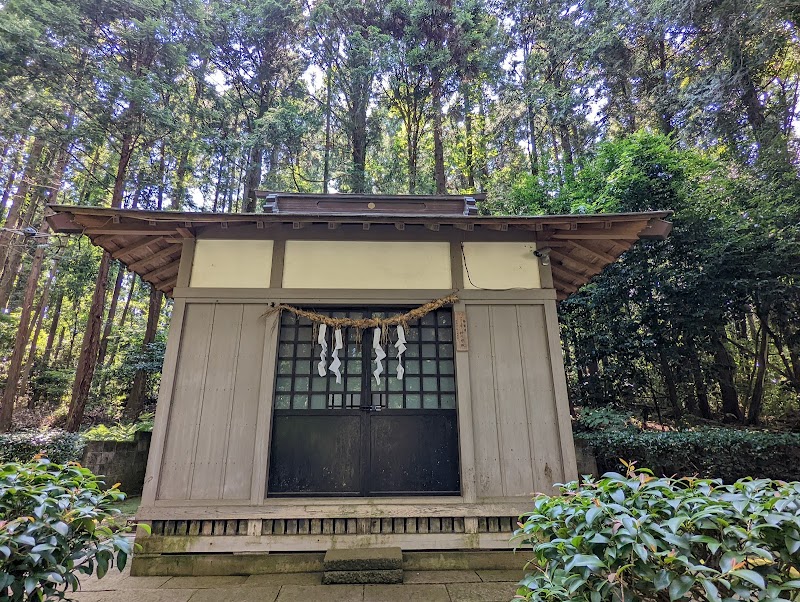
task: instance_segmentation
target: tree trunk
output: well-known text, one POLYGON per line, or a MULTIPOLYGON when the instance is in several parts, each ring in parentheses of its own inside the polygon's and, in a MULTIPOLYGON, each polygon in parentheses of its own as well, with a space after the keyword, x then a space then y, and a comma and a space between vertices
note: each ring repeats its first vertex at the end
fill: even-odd
POLYGON ((723 342, 724 330, 721 325, 712 335, 711 339, 714 352, 716 378, 720 387, 722 403, 722 411, 724 415, 730 415, 741 421, 743 418, 735 385, 735 363, 729 352, 723 342))
MULTIPOLYGON (((65 430, 75 432, 80 428, 95 370, 100 341, 100 335, 107 283, 111 259, 110 253, 104 252, 101 259, 97 279, 90 306, 77 366, 75 380, 73 384, 71 398, 65 430)), ((119 208, 122 203, 127 170, 134 148, 134 136, 126 132, 122 138, 121 148, 112 196, 111 207, 119 208)))
POLYGON ((682 416, 682 409, 679 401, 676 380, 674 373, 663 352, 659 350, 658 355, 660 368, 666 389, 669 402, 673 410, 673 416, 676 420, 682 416))
MULTIPOLYGON (((138 370, 134 377, 133 384, 126 405, 124 414, 130 421, 134 421, 142 412, 144 405, 144 400, 148 379, 148 373, 143 370, 138 370)), ((163 294, 151 287, 149 303, 148 319, 146 328, 142 343, 142 350, 145 351, 148 345, 152 344, 155 340, 162 302, 163 294)))
MULTIPOLYGON (((34 139, 20 183, 13 197, 5 223, 5 227, 13 229, 17 227, 24 204, 29 194, 31 182, 38 167, 44 147, 44 140, 41 136, 34 139)), ((6 230, 0 230, 0 265, 4 265, 16 235, 6 230)))
POLYGON ((189 156, 192 145, 192 138, 196 129, 197 113, 197 109, 204 87, 204 76, 206 72, 206 67, 207 61, 203 59, 197 77, 193 96, 189 111, 189 116, 187 138, 182 141, 181 150, 176 173, 176 186, 174 194, 171 200, 171 209, 176 210, 181 210, 184 206, 186 191, 186 177, 189 170, 189 156))
MULTIPOLYGON (((129 288, 127 298, 121 314, 117 330, 121 332, 123 330, 128 314, 131 301, 136 287, 137 279, 135 275, 131 279, 131 284, 129 288)), ((119 346, 117 337, 117 342, 113 345, 106 364, 109 368, 113 363, 119 346)))
POLYGON ((323 172, 323 193, 327 194, 329 189, 330 173, 331 141, 331 118, 332 96, 332 70, 329 65, 326 71, 326 93, 325 116, 325 132, 324 149, 323 172))
MULTIPOLYGON (((30 330, 30 325, 33 304, 44 257, 44 246, 36 250, 28 278, 21 312, 19 326, 17 330, 13 349, 9 364, 5 387, 2 394, 0 410, 0 431, 5 432, 10 430, 12 423, 13 412, 17 389, 30 330)), ((41 230, 46 233, 48 226, 44 221, 41 230)))
MULTIPOLYGON (((38 344, 38 340, 43 324, 43 319, 48 302, 52 284, 57 266, 57 262, 53 261, 40 301, 35 322, 36 325, 31 340, 28 354, 22 374, 20 390, 25 392, 29 387, 29 381, 31 372, 35 359, 38 344)), ((34 410, 33 396, 28 398, 28 409, 34 410)))
POLYGON ((441 101, 442 91, 441 80, 439 76, 435 74, 432 89, 433 127, 434 151, 434 175, 436 191, 437 194, 446 194, 446 180, 443 145, 442 106, 441 101))
POLYGON ((56 344, 55 349, 53 360, 53 365, 57 364, 60 357, 61 351, 63 344, 64 337, 66 333, 66 327, 62 327, 59 333, 58 339, 56 344))
POLYGON ((42 365, 48 366, 53 348, 55 338, 58 328, 63 300, 63 292, 59 291, 52 308, 52 313, 51 324, 48 335, 42 358, 42 365))
POLYGON ((690 355, 690 359, 691 369, 693 377, 696 397, 700 414, 704 419, 711 419, 712 415, 708 397, 708 393, 706 384, 699 358, 695 349, 693 349, 690 355))
POLYGON ((107 351, 109 338, 111 333, 115 317, 121 286, 125 271, 121 263, 118 263, 118 268, 109 308, 99 347, 97 361, 98 365, 103 366, 107 351))
POLYGON ((475 166, 472 115, 472 102, 469 85, 465 83, 463 92, 464 104, 465 142, 465 146, 467 186, 471 191, 475 191, 475 166))
POLYGON ((760 337, 756 359, 757 365, 752 393, 750 399, 747 420, 748 425, 758 425, 763 402, 764 384, 767 369, 768 355, 768 344, 769 340, 768 325, 769 307, 762 307, 757 311, 761 327, 760 330, 760 337))
MULTIPOLYGON (((21 227, 29 226, 34 218, 40 205, 44 206, 45 202, 54 202, 62 184, 69 156, 68 148, 62 145, 59 149, 49 179, 44 189, 38 187, 35 193, 31 196, 21 227)), ((13 290, 14 283, 21 266, 21 260, 23 248, 21 244, 16 244, 7 255, 6 268, 0 280, 0 308, 6 308, 13 290)), ((74 111, 70 114, 67 131, 71 130, 74 122, 74 111)))
POLYGON ((254 146, 250 151, 248 157, 248 165, 243 196, 243 212, 248 213, 252 213, 256 211, 256 203, 255 192, 258 188, 260 184, 262 172, 262 149, 258 146, 254 146))
POLYGON ((0 198, 0 223, 4 223, 2 218, 5 214, 5 210, 17 177, 21 165, 24 145, 22 140, 20 147, 15 153, 12 165, 9 168, 8 177, 1 197, 0 198))

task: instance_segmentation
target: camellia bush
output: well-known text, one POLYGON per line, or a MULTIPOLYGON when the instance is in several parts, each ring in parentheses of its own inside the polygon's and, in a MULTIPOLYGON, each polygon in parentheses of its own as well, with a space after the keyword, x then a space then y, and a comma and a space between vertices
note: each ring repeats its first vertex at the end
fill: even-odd
POLYGON ((531 546, 534 557, 527 569, 532 571, 521 583, 518 598, 536 601, 665 601, 685 600, 713 602, 800 600, 800 482, 744 479, 726 486, 719 480, 655 478, 649 470, 638 470, 626 462, 627 474, 607 473, 602 478, 561 486, 561 496, 535 498, 533 511, 523 516, 516 536, 521 546, 531 546))
POLYGON ((115 524, 114 519, 120 512, 111 506, 126 496, 115 488, 104 490, 98 477, 76 464, 58 465, 45 460, 23 464, 10 463, 0 465, 0 601, 5 602, 63 599, 79 587, 79 574, 103 577, 112 566, 124 569, 133 544, 123 535, 131 528, 115 524))

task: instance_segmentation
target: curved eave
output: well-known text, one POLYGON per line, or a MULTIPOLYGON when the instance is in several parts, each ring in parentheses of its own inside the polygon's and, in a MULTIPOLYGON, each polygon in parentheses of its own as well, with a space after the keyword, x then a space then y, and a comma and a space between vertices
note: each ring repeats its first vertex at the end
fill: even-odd
POLYGON ((413 238, 413 231, 445 232, 452 230, 467 232, 493 231, 501 238, 503 232, 528 232, 540 249, 549 248, 554 287, 560 300, 569 296, 640 239, 665 239, 671 230, 671 223, 664 220, 671 215, 669 211, 610 214, 543 216, 493 216, 429 215, 326 213, 221 214, 212 213, 149 211, 58 205, 49 205, 47 219, 54 232, 86 235, 92 243, 102 248, 157 289, 170 296, 177 283, 178 271, 184 240, 212 230, 230 230, 230 238, 237 238, 237 230, 241 228, 302 230, 308 228, 322 231, 359 229, 367 230, 374 226, 406 232, 413 238))

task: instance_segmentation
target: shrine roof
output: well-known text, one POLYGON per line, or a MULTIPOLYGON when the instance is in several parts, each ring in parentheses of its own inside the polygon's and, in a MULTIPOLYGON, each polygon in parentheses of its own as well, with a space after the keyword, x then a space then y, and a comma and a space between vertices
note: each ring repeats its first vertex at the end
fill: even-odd
POLYGON ((79 206, 49 205, 47 220, 54 233, 83 234, 157 289, 170 296, 175 286, 184 240, 197 237, 236 238, 271 237, 277 234, 283 238, 362 238, 470 240, 529 240, 537 243, 539 249, 548 248, 554 285, 561 300, 574 292, 640 239, 665 239, 671 231, 670 211, 605 214, 584 214, 529 216, 478 216, 474 203, 482 199, 479 195, 441 196, 405 195, 401 196, 276 194, 258 191, 255 196, 265 201, 264 213, 224 213, 156 211, 79 206))

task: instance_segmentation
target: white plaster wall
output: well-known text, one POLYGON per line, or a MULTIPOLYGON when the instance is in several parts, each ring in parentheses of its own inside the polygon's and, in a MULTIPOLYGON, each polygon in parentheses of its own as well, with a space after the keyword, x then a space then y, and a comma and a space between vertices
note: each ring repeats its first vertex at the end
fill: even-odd
POLYGON ((247 288, 268 288, 270 284, 273 248, 273 240, 198 239, 196 243, 190 281, 190 287, 247 288))
POLYGON ((427 242, 349 241, 287 241, 285 249, 283 288, 355 289, 447 289, 452 287, 450 256, 450 246, 448 242, 427 242))
POLYGON ((511 242, 464 242, 463 246, 464 268, 464 289, 485 289, 496 290, 541 288, 539 269, 539 260, 533 253, 536 248, 535 243, 511 242))

